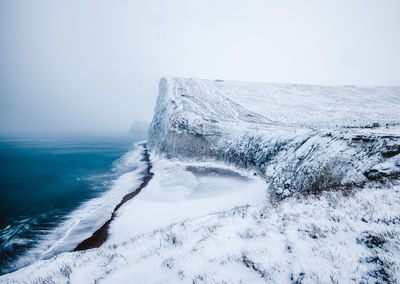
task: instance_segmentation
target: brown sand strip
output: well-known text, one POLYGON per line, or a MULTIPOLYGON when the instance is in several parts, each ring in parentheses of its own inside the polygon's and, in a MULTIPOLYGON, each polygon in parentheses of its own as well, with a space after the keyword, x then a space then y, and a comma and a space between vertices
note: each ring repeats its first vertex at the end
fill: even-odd
POLYGON ((146 175, 143 177, 143 181, 139 187, 134 191, 124 196, 120 203, 116 206, 110 218, 103 226, 93 233, 93 235, 82 242, 73 250, 75 251, 80 251, 100 247, 107 239, 109 226, 111 222, 114 218, 118 209, 126 202, 136 196, 148 183, 151 179, 154 174, 151 171, 152 166, 147 148, 146 147, 146 143, 142 144, 144 148, 142 161, 148 162, 147 163, 146 175))

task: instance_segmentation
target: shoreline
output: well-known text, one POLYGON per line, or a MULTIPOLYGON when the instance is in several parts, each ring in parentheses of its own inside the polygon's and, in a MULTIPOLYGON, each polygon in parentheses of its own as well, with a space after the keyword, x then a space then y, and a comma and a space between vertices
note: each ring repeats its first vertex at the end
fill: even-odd
POLYGON ((142 154, 143 156, 142 161, 147 162, 147 167, 145 176, 143 178, 142 182, 136 190, 132 192, 125 195, 122 199, 119 204, 117 204, 112 213, 110 218, 97 230, 92 234, 92 236, 86 239, 79 244, 73 251, 81 251, 85 250, 99 247, 107 240, 108 236, 108 232, 109 226, 116 214, 116 211, 125 203, 140 193, 143 188, 147 186, 148 182, 153 178, 154 173, 151 172, 152 166, 146 143, 142 144, 144 150, 142 154))

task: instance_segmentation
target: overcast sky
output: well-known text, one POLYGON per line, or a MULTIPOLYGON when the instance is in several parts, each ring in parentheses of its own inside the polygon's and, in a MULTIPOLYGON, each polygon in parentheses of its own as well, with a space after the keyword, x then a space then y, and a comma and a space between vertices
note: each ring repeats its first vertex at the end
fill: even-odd
POLYGON ((117 1, 56 1, 52 0, 32 1, 0 0, 0 132, 126 132, 135 119, 151 120, 158 91, 158 78, 167 75, 189 77, 232 79, 236 80, 316 84, 400 85, 400 1, 369 0, 261 1, 175 0, 117 1))

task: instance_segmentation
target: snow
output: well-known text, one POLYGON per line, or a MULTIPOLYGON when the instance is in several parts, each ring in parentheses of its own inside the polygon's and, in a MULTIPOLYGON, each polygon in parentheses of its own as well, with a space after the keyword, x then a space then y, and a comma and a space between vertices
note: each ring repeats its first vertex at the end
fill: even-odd
MULTIPOLYGON (((170 158, 205 161, 217 160, 256 172, 270 184, 270 191, 286 196, 312 188, 326 188, 362 184, 369 181, 367 174, 381 163, 386 163, 388 149, 396 149, 400 152, 400 87, 315 86, 213 81, 189 78, 163 78, 160 82, 160 91, 153 120, 149 130, 149 146, 155 154, 170 158)), ((400 175, 400 167, 394 166, 391 170, 393 176, 400 175)), ((386 173, 378 173, 382 178, 386 173)))
POLYGON ((363 126, 376 122, 383 124, 391 122, 399 122, 399 103, 400 87, 366 87, 344 86, 320 86, 292 84, 277 84, 234 82, 215 82, 207 80, 201 81, 212 86, 220 93, 248 109, 278 123, 283 124, 323 127, 348 126, 356 125, 363 126))
POLYGON ((328 192, 319 196, 291 197, 279 202, 256 206, 243 206, 169 224, 147 233, 132 235, 124 241, 108 242, 102 248, 79 252, 61 254, 49 260, 42 261, 0 278, 5 283, 21 282, 33 283, 43 281, 61 283, 130 283, 222 283, 282 283, 300 280, 306 283, 325 282, 381 282, 388 281, 397 282, 400 278, 400 193, 398 185, 390 188, 369 187, 346 196, 341 192, 328 192))
MULTIPOLYGON (((254 206, 264 203, 266 197, 265 193, 266 185, 262 180, 249 175, 245 172, 241 172, 242 175, 235 178, 229 176, 219 175, 197 176, 186 170, 186 166, 194 166, 190 163, 174 162, 162 159, 152 159, 155 175, 141 194, 117 211, 117 218, 110 224, 109 237, 106 244, 122 241, 139 234, 148 233, 163 227, 168 224, 206 215, 223 210, 227 210, 236 206, 250 205, 254 206)), ((197 163, 195 167, 208 167, 210 163, 197 163)))
POLYGON ((0 277, 0 282, 9 283, 234 283, 305 283, 350 282, 363 283, 400 282, 400 116, 400 87, 316 86, 231 82, 178 78, 163 78, 160 82, 160 91, 148 139, 154 176, 138 196, 127 202, 119 209, 110 225, 108 241, 99 248, 78 252, 62 253, 48 260, 42 260, 15 272, 0 277))

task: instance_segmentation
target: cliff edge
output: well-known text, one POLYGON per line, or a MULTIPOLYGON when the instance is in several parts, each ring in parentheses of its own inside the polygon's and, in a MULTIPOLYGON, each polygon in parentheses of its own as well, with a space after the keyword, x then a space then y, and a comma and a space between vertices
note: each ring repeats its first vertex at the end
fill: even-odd
POLYGON ((148 144, 151 150, 156 154, 170 158, 200 160, 220 160, 252 171, 265 179, 270 192, 283 197, 302 191, 317 191, 330 188, 354 186, 361 186, 370 181, 387 182, 400 177, 400 119, 399 115, 400 103, 400 87, 313 86, 301 85, 232 82, 219 80, 207 80, 188 78, 161 78, 159 85, 159 94, 154 117, 149 129, 148 144))

